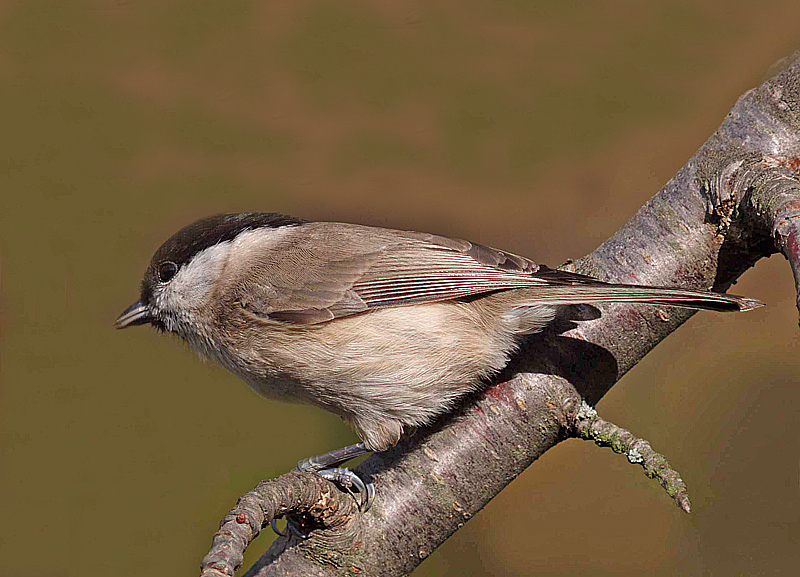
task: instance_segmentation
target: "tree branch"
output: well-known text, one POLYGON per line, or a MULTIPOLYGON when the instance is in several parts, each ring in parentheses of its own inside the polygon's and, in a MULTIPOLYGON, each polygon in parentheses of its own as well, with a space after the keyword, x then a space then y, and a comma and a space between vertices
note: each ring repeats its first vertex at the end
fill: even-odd
MULTIPOLYGON (((349 550, 359 538, 358 507, 348 494, 341 492, 331 483, 313 473, 293 471, 275 479, 265 480, 240 498, 236 505, 221 521, 219 531, 215 534, 211 550, 203 560, 201 577, 213 577, 233 575, 233 570, 241 565, 245 549, 272 520, 291 512, 295 523, 299 525, 298 531, 315 532, 318 541, 325 543, 328 551, 349 550)), ((288 530, 284 538, 283 546, 288 546, 302 539, 288 530)))
POLYGON ((680 508, 687 513, 692 512, 687 489, 685 484, 678 473, 672 469, 664 456, 654 451, 647 441, 636 437, 628 431, 598 417, 597 412, 587 404, 583 403, 576 420, 575 435, 582 439, 594 441, 598 446, 609 447, 616 453, 625 454, 629 461, 634 464, 640 464, 643 468, 647 477, 657 479, 661 485, 680 508))
MULTIPOLYGON (((528 339, 494 386, 465 400, 461 408, 427 429, 416 432, 390 451, 370 457, 357 470, 376 484, 378 496, 370 512, 362 515, 339 498, 332 514, 326 506, 334 494, 330 483, 305 477, 307 495, 298 501, 297 472, 261 484, 270 491, 255 490, 270 505, 252 505, 247 495, 226 519, 214 542, 241 547, 248 539, 226 531, 233 523, 247 526, 243 533, 253 536, 275 515, 290 514, 323 527, 303 539, 291 534, 277 540, 248 575, 339 575, 343 574, 406 575, 544 452, 565 438, 584 435, 597 438, 602 421, 577 419, 584 400, 592 406, 653 347, 694 313, 684 310, 643 306, 603 305, 601 318, 578 324, 573 321, 596 317, 593 307, 578 307, 547 332, 528 339), (331 515, 344 521, 328 524, 331 515)), ((785 70, 739 99, 719 129, 654 197, 609 240, 569 268, 609 281, 725 290, 760 258, 780 250, 791 263, 796 285, 800 285, 800 66, 799 53, 789 59, 785 70)), ((241 559, 239 552, 212 555, 216 574, 230 575, 241 559)), ((676 482, 674 492, 688 509, 688 495, 676 482)), ((663 469, 662 481, 674 479, 671 470, 663 469)), ((658 455, 648 452, 648 458, 655 463, 658 455)))

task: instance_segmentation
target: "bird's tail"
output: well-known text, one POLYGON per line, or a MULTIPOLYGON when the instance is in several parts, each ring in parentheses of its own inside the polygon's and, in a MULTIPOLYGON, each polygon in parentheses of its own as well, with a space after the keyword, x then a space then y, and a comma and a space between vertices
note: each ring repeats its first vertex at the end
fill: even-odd
POLYGON ((679 289, 675 288, 602 283, 603 282, 556 286, 545 286, 522 290, 526 291, 526 304, 559 305, 612 302, 629 303, 637 303, 724 312, 734 312, 751 310, 765 305, 761 301, 751 298, 707 291, 679 289))

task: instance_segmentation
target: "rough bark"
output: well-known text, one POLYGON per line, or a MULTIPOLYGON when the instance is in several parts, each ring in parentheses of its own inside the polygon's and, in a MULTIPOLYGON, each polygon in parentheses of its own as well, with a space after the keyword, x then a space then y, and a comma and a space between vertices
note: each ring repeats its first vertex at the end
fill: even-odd
MULTIPOLYGON (((237 547, 244 547, 276 514, 298 514, 304 529, 317 526, 303 539, 288 530, 246 575, 406 575, 544 452, 565 438, 578 436, 618 448, 634 462, 641 462, 688 511, 688 499, 665 461, 624 430, 595 419, 590 408, 652 348, 693 314, 687 310, 611 304, 597 309, 580 307, 545 333, 530 338, 495 385, 465 401, 460 408, 431 427, 411 435, 390 451, 370 457, 356 470, 377 486, 377 498, 370 512, 359 514, 349 495, 335 490, 333 485, 295 473, 269 481, 268 499, 248 496, 224 520, 211 554, 205 560, 204 575, 230 575, 237 558, 237 547)), ((609 281, 725 290, 760 258, 779 251, 788 258, 797 284, 800 280, 800 53, 794 54, 780 73, 740 98, 717 131, 654 197, 610 239, 568 268, 609 281)))

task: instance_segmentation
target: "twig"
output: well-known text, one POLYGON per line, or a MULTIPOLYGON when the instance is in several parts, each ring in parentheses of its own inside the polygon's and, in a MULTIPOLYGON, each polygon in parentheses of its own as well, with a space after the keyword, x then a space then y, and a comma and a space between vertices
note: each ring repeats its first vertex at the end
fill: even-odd
POLYGON ((691 509, 687 488, 680 476, 669 464, 664 456, 654 451, 647 441, 636 437, 630 432, 614 424, 601 419, 597 414, 596 410, 583 401, 576 420, 575 437, 587 440, 593 440, 597 445, 611 448, 614 452, 625 454, 629 462, 641 465, 647 477, 657 479, 667 493, 686 513, 690 513, 691 509))
MULTIPOLYGON (((273 519, 289 514, 305 528, 326 529, 335 528, 341 530, 356 517, 359 508, 351 496, 340 491, 330 482, 313 473, 293 471, 279 477, 263 481, 252 490, 240 497, 236 505, 221 521, 219 530, 214 536, 211 549, 201 563, 201 577, 230 577, 241 566, 245 549, 273 519)), ((287 531, 288 539, 298 539, 287 531)))

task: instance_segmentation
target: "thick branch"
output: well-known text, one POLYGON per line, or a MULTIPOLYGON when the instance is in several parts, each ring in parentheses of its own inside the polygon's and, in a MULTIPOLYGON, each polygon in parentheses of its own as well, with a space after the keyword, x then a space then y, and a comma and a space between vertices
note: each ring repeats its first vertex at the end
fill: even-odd
MULTIPOLYGON (((576 436, 576 415, 583 399, 594 405, 628 369, 692 314, 682 310, 652 307, 613 305, 602 307, 602 317, 577 325, 568 319, 551 332, 528 339, 498 384, 464 403, 461 409, 427 430, 417 432, 391 451, 371 457, 358 470, 377 484, 377 499, 372 509, 358 521, 364 525, 358 543, 329 552, 337 562, 328 564, 314 552, 329 544, 330 533, 314 534, 300 546, 278 545, 251 573, 261 575, 287 574, 297 568, 298 574, 346 574, 349 570, 371 575, 406 575, 542 453, 566 437, 576 436), (309 569, 310 559, 316 562, 314 573, 309 569), (280 555, 278 563, 267 563, 280 555)), ((782 73, 741 97, 720 128, 689 161, 626 225, 594 252, 574 264, 574 269, 606 280, 643 284, 726 289, 759 258, 780 249, 790 260, 798 279, 798 214, 797 171, 800 143, 800 64, 795 56, 782 73)))

